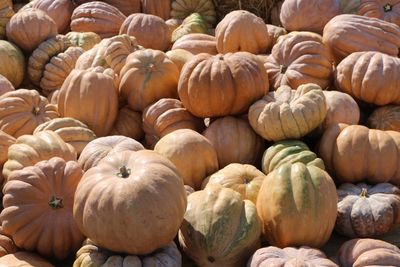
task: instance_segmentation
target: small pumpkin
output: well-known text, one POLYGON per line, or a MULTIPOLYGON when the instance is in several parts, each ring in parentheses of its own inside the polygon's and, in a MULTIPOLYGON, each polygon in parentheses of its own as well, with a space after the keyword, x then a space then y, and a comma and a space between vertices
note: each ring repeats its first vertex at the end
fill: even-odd
POLYGON ((206 33, 208 29, 206 23, 200 14, 196 13, 194 13, 184 19, 181 25, 178 26, 172 33, 171 39, 172 43, 176 42, 177 40, 181 38, 185 35, 192 33, 206 33))
POLYGON ((178 49, 183 49, 188 51, 195 55, 199 54, 200 53, 207 53, 213 55, 219 54, 216 48, 216 39, 214 36, 202 33, 192 33, 183 36, 174 43, 171 49, 173 50, 178 49))
POLYGON ((80 47, 85 51, 89 50, 101 41, 101 37, 97 34, 93 32, 75 32, 71 31, 66 34, 66 36, 74 46, 76 46, 80 47))
POLYGON ((23 251, 19 251, 11 254, 6 255, 0 258, 0 266, 20 266, 33 267, 37 266, 44 267, 55 267, 55 266, 45 259, 33 253, 23 251))
POLYGON ((400 106, 394 105, 389 105, 387 106, 379 107, 374 110, 372 114, 368 117, 368 119, 367 123, 370 128, 382 130, 387 131, 389 130, 396 131, 400 132, 400 106))
POLYGON ((0 2, 0 39, 4 39, 6 35, 6 26, 9 21, 14 14, 13 6, 13 2, 10 0, 3 0, 1 1, 0 2))
POLYGON ((216 14, 214 4, 212 0, 173 0, 171 6, 171 18, 180 19, 184 19, 191 14, 195 13, 199 13, 208 23, 208 27, 212 27, 216 22, 217 18, 216 19, 216 14))
POLYGON ((129 137, 136 140, 141 140, 144 136, 142 117, 142 114, 129 108, 129 106, 123 106, 119 111, 112 130, 111 129, 110 135, 120 135, 129 137))
POLYGON ((0 64, 0 74, 2 75, 10 81, 14 87, 14 88, 18 88, 22 82, 24 78, 26 65, 25 58, 21 50, 15 45, 11 43, 4 40, 0 40, 0 57, 2 60, 3 64, 0 64))
POLYGON ((368 17, 377 18, 389 22, 393 23, 400 26, 400 7, 399 3, 395 0, 359 0, 360 4, 358 7, 357 14, 368 17))
POLYGON ((68 31, 70 24, 72 14, 74 9, 75 9, 75 5, 73 1, 67 0, 37 0, 33 2, 32 8, 41 10, 47 14, 47 15, 53 19, 56 24, 58 33, 63 33, 68 31))
POLYGON ((16 90, 12 84, 7 78, 0 74, 0 96, 8 92, 16 90))
POLYGON ((171 0, 141 0, 141 5, 142 11, 143 13, 155 15, 162 18, 162 19, 167 20, 170 18, 171 2, 171 0))

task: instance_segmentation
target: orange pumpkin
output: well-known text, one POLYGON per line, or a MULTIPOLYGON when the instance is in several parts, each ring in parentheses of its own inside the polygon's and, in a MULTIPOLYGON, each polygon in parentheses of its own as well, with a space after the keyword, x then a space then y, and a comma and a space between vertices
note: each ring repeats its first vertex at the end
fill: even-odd
POLYGON ((218 52, 216 46, 216 39, 214 36, 202 33, 192 33, 184 36, 179 39, 173 44, 172 49, 172 50, 177 49, 183 49, 188 51, 195 55, 201 53, 206 53, 214 55, 218 54, 218 52))
POLYGON ((16 90, 12 84, 7 78, 0 74, 0 96, 8 92, 16 90))
POLYGON ((34 267, 38 266, 43 267, 56 267, 43 258, 33 253, 22 251, 19 252, 14 252, 16 253, 6 255, 0 258, 0 266, 6 266, 8 267, 13 266, 34 267))
POLYGON ((400 3, 396 0, 360 0, 360 5, 359 3, 357 14, 368 17, 377 18, 389 22, 393 23, 400 26, 400 3))
POLYGON ((0 258, 8 254, 11 254, 17 252, 18 249, 17 248, 12 239, 4 233, 4 232, 1 226, 0 229, 0 258))
POLYGON ((155 15, 162 18, 162 19, 166 20, 170 18, 171 2, 171 0, 141 0, 141 4, 142 10, 143 13, 155 15))
POLYGON ((142 119, 142 114, 129 108, 129 106, 123 106, 119 111, 112 130, 111 129, 110 135, 121 135, 126 136, 132 138, 136 140, 141 140, 144 135, 142 119))
POLYGON ((68 31, 70 24, 71 18, 75 5, 73 1, 67 0, 37 0, 33 2, 32 8, 41 10, 47 14, 47 15, 53 19, 56 24, 58 33, 63 33, 68 31))
POLYGON ((387 130, 391 130, 400 132, 400 106, 394 105, 390 105, 386 106, 380 107, 374 110, 373 112, 369 117, 367 123, 370 128, 382 130, 387 131, 387 130))
POLYGON ((10 0, 2 0, 4 1, 0 1, 0 39, 4 39, 4 38, 6 34, 6 26, 10 19, 14 14, 13 6, 13 2, 10 0))

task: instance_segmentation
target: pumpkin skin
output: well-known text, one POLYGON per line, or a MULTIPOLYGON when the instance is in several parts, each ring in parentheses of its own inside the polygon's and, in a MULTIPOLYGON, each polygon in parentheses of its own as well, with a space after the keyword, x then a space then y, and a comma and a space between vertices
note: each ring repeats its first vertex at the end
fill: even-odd
POLYGON ((100 267, 112 265, 114 267, 138 266, 143 267, 159 267, 182 266, 182 257, 175 243, 173 242, 157 250, 152 254, 141 257, 134 255, 119 255, 111 251, 98 247, 88 238, 77 253, 75 263, 74 261, 73 267, 100 267))
POLYGON ((142 12, 147 14, 151 14, 159 17, 163 19, 164 20, 168 20, 170 17, 171 4, 171 0, 141 0, 140 3, 141 1, 142 12))
POLYGON ((73 46, 77 46, 81 47, 84 51, 86 51, 90 49, 95 46, 95 45, 101 41, 101 37, 97 34, 93 32, 76 32, 70 31, 72 32, 69 32, 65 35, 70 41, 73 45, 73 46))
POLYGON ((328 47, 322 43, 322 39, 320 35, 309 32, 293 32, 282 36, 278 39, 277 43, 273 48, 271 54, 267 59, 264 65, 267 71, 271 86, 276 89, 280 86, 285 85, 296 88, 303 84, 312 83, 319 85, 323 89, 327 87, 331 82, 333 77, 333 70, 332 66, 333 58, 331 53, 328 47))
POLYGON ((53 19, 56 24, 58 33, 63 33, 68 31, 70 24, 71 18, 75 5, 73 1, 67 0, 37 0, 33 2, 32 8, 41 10, 47 14, 47 15, 53 19))
POLYGON ((277 26, 272 24, 267 24, 268 36, 269 34, 270 40, 271 40, 270 45, 267 50, 267 52, 270 52, 275 44, 276 44, 279 37, 287 34, 287 31, 282 27, 277 26))
POLYGON ((358 9, 357 14, 368 17, 377 18, 389 22, 393 23, 400 26, 400 6, 398 1, 394 0, 361 0, 358 9))
POLYGON ((173 0, 171 6, 171 10, 170 17, 176 19, 184 19, 191 14, 195 13, 199 13, 207 22, 209 28, 215 25, 217 19, 214 4, 212 0, 173 0))
POLYGON ((176 64, 180 72, 183 67, 183 65, 191 59, 194 55, 190 52, 186 50, 182 49, 175 49, 166 52, 167 57, 176 64))
POLYGON ((263 155, 261 164, 263 173, 268 174, 274 170, 277 169, 284 164, 289 163, 294 164, 292 163, 300 162, 306 165, 306 166, 311 165, 315 166, 323 170, 325 170, 324 162, 313 152, 309 148, 306 144, 301 141, 297 140, 284 140, 275 143, 266 150, 263 155))
POLYGON ((181 72, 178 87, 178 94, 184 106, 194 115, 202 118, 241 114, 247 111, 248 107, 256 100, 268 93, 269 87, 267 74, 261 61, 255 56, 247 52, 239 52, 213 56, 208 54, 199 54, 193 57, 190 61, 186 63, 181 72))
POLYGON ((370 128, 382 130, 387 131, 389 130, 396 131, 400 132, 400 106, 392 105, 387 105, 389 106, 378 107, 380 108, 375 109, 371 115, 369 117, 367 123, 370 128))
POLYGON ((264 148, 264 140, 258 135, 254 131, 249 124, 247 120, 230 116, 216 119, 206 128, 203 134, 213 145, 217 153, 220 169, 231 163, 253 164, 254 165, 258 163, 264 148))
POLYGON ((179 242, 184 252, 199 266, 244 266, 248 258, 260 245, 261 224, 257 214, 255 206, 251 201, 242 199, 240 194, 231 189, 216 185, 207 187, 203 190, 192 193, 188 197, 188 208, 185 214, 184 220, 179 231, 179 242))
POLYGON ((384 235, 400 225, 400 189, 388 183, 383 183, 372 186, 362 183, 354 185, 349 183, 344 183, 337 189, 338 199, 338 215, 336 223, 335 230, 341 234, 351 238, 358 237, 370 237, 384 235))
POLYGON ((393 131, 384 131, 372 129, 359 125, 354 125, 338 124, 330 127, 325 131, 319 143, 318 154, 324 161, 326 168, 330 174, 335 174, 336 181, 341 182, 355 183, 365 181, 372 184, 389 182, 395 185, 400 185, 400 169, 398 152, 400 148, 400 133, 393 131), (363 155, 362 159, 359 155, 363 155))
POLYGON ((13 8, 13 4, 11 0, 3 0, 1 1, 0 2, 0 39, 4 39, 6 35, 6 26, 9 21, 14 14, 13 8))
POLYGON ((88 126, 99 137, 107 135, 111 130, 117 116, 118 110, 118 96, 116 78, 114 72, 110 69, 105 69, 101 67, 98 67, 85 70, 74 69, 65 80, 60 90, 57 103, 61 117, 71 117, 79 120, 88 126))
POLYGON ((19 252, 14 252, 16 253, 6 255, 0 258, 0 266, 14 266, 33 267, 37 266, 44 267, 53 267, 55 266, 43 258, 38 256, 39 255, 28 252, 22 251, 21 251, 19 252))
POLYGON ((132 138, 136 140, 141 140, 144 136, 143 126, 142 119, 142 114, 129 108, 129 106, 123 106, 118 112, 117 118, 115 121, 113 128, 110 133, 110 135, 121 135, 126 136, 132 138))
POLYGON ((126 18, 126 16, 120 12, 117 8, 109 4, 102 2, 97 1, 93 1, 81 5, 76 8, 73 12, 71 18, 71 22, 70 26, 72 31, 79 32, 94 32, 98 34, 101 38, 111 37, 118 34, 119 29, 126 18))
POLYGON ((338 254, 338 262, 340 266, 347 267, 378 266, 397 266, 400 261, 400 249, 392 244, 385 242, 381 240, 365 238, 366 239, 353 239, 346 242, 340 247, 338 254))
POLYGON ((144 110, 142 115, 143 121, 143 129, 145 133, 146 144, 151 148, 153 148, 160 138, 178 129, 191 129, 201 133, 205 126, 202 120, 192 115, 182 104, 179 100, 170 98, 163 98, 149 106, 144 110))
POLYGON ((216 39, 214 36, 202 33, 192 33, 184 36, 177 40, 173 45, 171 49, 173 50, 178 49, 183 49, 188 51, 195 55, 202 53, 207 53, 213 55, 217 55, 218 53, 217 49, 216 48, 216 39))
POLYGON ((399 52, 400 42, 400 29, 397 25, 374 18, 370 18, 362 16, 349 14, 344 14, 336 16, 325 25, 323 33, 323 41, 332 51, 336 63, 339 63, 342 59, 355 52, 368 51, 378 51, 393 56, 397 56, 399 52), (356 31, 353 29, 359 29, 356 31))
POLYGON ((264 173, 262 172, 252 165, 245 164, 232 163, 222 168, 205 179, 202 184, 202 190, 208 186, 216 184, 220 185, 223 187, 232 189, 237 192, 241 194, 242 199, 247 199, 256 204, 258 192, 265 177, 264 173))
POLYGON ((179 129, 168 134, 161 138, 155 145, 154 150, 155 151, 167 158, 175 165, 182 178, 185 185, 189 185, 196 190, 200 189, 203 181, 207 176, 215 172, 219 169, 217 154, 211 143, 202 135, 190 129, 179 129), (191 163, 196 162, 196 165, 191 163))
POLYGON ((172 33, 171 39, 172 43, 176 42, 179 39, 188 34, 193 33, 207 33, 208 29, 206 23, 200 14, 196 13, 194 13, 184 19, 183 21, 172 33))
POLYGON ((130 1, 124 0, 102 0, 105 2, 115 7, 119 10, 126 16, 128 16, 133 13, 137 13, 141 12, 141 0, 128 0, 130 1))
POLYGON ((308 31, 322 34, 325 25, 334 17, 340 14, 340 0, 287 0, 283 2, 281 7, 280 20, 284 28, 289 31, 308 31), (308 19, 304 19, 306 15, 308 19))
POLYGON ((4 164, 8 159, 8 148, 17 141, 16 140, 16 139, 10 135, 9 135, 2 131, 0 131, 0 166, 2 167, 4 164))
POLYGON ((297 139, 306 135, 321 124, 324 120, 326 115, 326 106, 325 97, 321 89, 318 85, 309 83, 301 85, 296 90, 292 90, 290 87, 285 85, 270 93, 250 106, 248 116, 250 124, 257 134, 261 135, 264 139, 268 140, 277 141, 287 139, 297 139))
POLYGON ((337 66, 336 73, 336 84, 338 89, 350 95, 359 100, 376 105, 384 105, 392 103, 400 103, 400 92, 398 92, 398 86, 400 86, 400 78, 396 75, 400 70, 400 59, 396 57, 377 52, 370 51, 372 52, 357 52, 352 54, 347 57, 337 66))
POLYGON ((0 258, 8 254, 16 253, 18 250, 18 249, 11 238, 9 236, 5 235, 3 230, 0 226, 0 258))
POLYGON ((1 96, 6 93, 15 90, 14 86, 12 84, 7 78, 0 74, 0 96, 1 96))
POLYGON ((49 103, 47 99, 39 94, 36 90, 20 89, 6 93, 0 97, 0 130, 15 137, 21 136, 25 134, 32 134, 35 128, 40 124, 55 118, 59 117, 56 106, 49 103))
POLYGON ((218 24, 215 31, 217 51, 222 54, 231 53, 241 51, 246 51, 255 54, 260 54, 265 53, 270 45, 271 41, 268 34, 267 26, 261 18, 245 10, 236 10, 227 14, 218 24))
POLYGON ((10 20, 6 27, 7 39, 15 44, 25 52, 29 53, 38 47, 40 43, 51 37, 57 36, 57 26, 52 18, 45 14, 43 11, 34 9, 16 13, 10 20), (33 28, 36 31, 32 31, 33 28))
POLYGON ((162 98, 177 98, 177 88, 179 76, 179 68, 161 51, 149 49, 145 49, 134 52, 127 57, 125 66, 121 69, 120 76, 119 93, 122 98, 126 99, 131 109, 137 111, 143 111, 145 107, 157 101, 162 98))
POLYGON ((98 138, 88 143, 83 150, 79 157, 78 161, 81 167, 85 172, 91 168, 97 166, 100 161, 107 156, 116 153, 118 154, 124 151, 134 151, 143 150, 144 148, 142 144, 135 140, 124 136, 109 136, 98 138))
POLYGON ((127 34, 136 38, 138 42, 138 44, 146 48, 151 49, 166 51, 170 45, 170 40, 169 29, 164 20, 161 18, 150 14, 136 13, 127 17, 124 21, 119 30, 119 34, 127 34))
POLYGON ((58 157, 54 157, 48 161, 41 161, 33 166, 27 167, 21 170, 14 171, 8 178, 7 182, 3 189, 4 196, 3 203, 4 208, 0 215, 3 231, 12 237, 17 246, 29 251, 36 251, 47 257, 55 257, 59 259, 64 259, 71 252, 77 250, 80 246, 84 238, 73 219, 72 212, 73 202, 75 191, 83 173, 77 162, 73 161, 67 162, 58 157))
POLYGON ((159 248, 169 244, 174 238, 183 219, 187 203, 185 190, 182 179, 174 165, 168 160, 154 151, 145 150, 135 152, 129 151, 111 155, 103 159, 97 166, 90 169, 85 173, 76 191, 74 203, 74 217, 81 231, 98 245, 113 251, 136 255, 149 254, 159 248), (99 199, 105 206, 98 206, 99 199), (136 205, 139 203, 146 203, 146 206, 136 205), (124 196, 131 196, 128 201, 124 196))
POLYGON ((0 57, 2 60, 3 64, 0 64, 0 74, 9 80, 15 88, 19 87, 23 80, 25 75, 25 58, 21 50, 15 45, 9 42, 0 39, 0 57))
POLYGON ((267 175, 262 184, 257 199, 257 210, 263 224, 263 234, 269 244, 282 248, 290 246, 301 246, 303 245, 318 248, 325 244, 329 239, 334 228, 337 212, 337 197, 335 184, 327 172, 315 166, 309 165, 307 166, 301 162, 297 162, 292 164, 288 163, 282 165, 277 169, 267 175))
POLYGON ((295 266, 301 267, 305 266, 310 267, 338 267, 338 265, 327 258, 327 256, 321 251, 317 249, 311 248, 306 246, 302 246, 298 248, 291 247, 283 248, 284 249, 272 246, 268 246, 270 247, 261 248, 256 251, 249 260, 247 264, 248 267, 276 266, 295 266))

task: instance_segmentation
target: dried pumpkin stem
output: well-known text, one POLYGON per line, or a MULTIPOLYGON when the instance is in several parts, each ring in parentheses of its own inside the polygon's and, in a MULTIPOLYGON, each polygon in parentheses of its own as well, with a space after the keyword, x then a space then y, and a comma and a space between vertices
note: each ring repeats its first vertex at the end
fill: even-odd
POLYGON ((123 167, 120 167, 119 173, 117 173, 117 176, 123 178, 128 178, 131 173, 131 170, 125 166, 121 166, 123 167))
POLYGON ((63 203, 63 199, 58 197, 52 196, 52 197, 48 203, 51 208, 54 209, 59 209, 64 207, 63 203))
POLYGON ((360 196, 361 197, 367 197, 368 195, 368 190, 366 188, 362 188, 362 190, 360 196))
POLYGON ((33 107, 32 112, 34 115, 38 115, 40 111, 40 108, 38 107, 33 107))
POLYGON ((280 68, 280 73, 284 74, 286 71, 288 67, 284 65, 281 65, 280 68))
POLYGON ((392 11, 392 5, 391 5, 388 3, 384 5, 383 8, 384 12, 388 12, 392 11))

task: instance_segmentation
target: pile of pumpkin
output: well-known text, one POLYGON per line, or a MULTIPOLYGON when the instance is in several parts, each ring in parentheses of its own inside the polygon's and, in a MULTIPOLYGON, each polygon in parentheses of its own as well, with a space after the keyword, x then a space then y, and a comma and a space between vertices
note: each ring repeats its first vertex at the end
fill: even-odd
POLYGON ((397 1, 281 0, 278 25, 267 24, 259 17, 245 10, 235 10, 218 19, 213 0, 112 0, 100 1, 34 0, 28 3, 13 3, 9 0, 0 0, 0 159, 3 208, 0 215, 0 266, 59 266, 64 259, 72 256, 73 266, 153 266, 176 267, 188 264, 183 257, 197 266, 400 266, 400 248, 379 239, 400 227, 400 125, 400 64, 400 5, 397 1), (328 241, 334 231, 348 238, 332 259, 319 250, 328 241))

